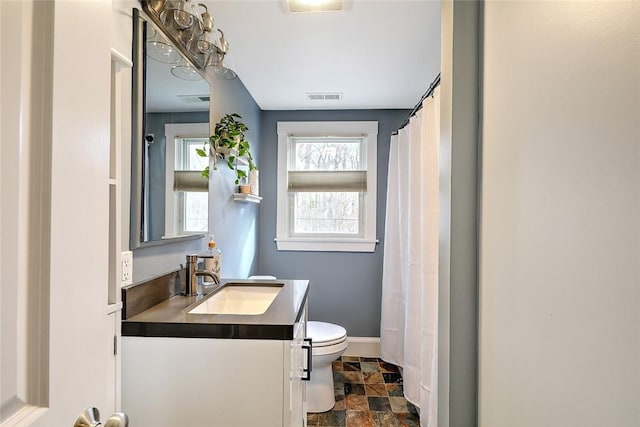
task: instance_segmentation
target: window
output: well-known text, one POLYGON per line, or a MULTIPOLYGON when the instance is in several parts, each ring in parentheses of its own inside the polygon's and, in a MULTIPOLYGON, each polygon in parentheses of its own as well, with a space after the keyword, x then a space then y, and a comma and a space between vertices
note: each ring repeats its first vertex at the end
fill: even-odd
POLYGON ((278 177, 277 248, 281 250, 373 252, 375 248, 376 204, 376 174, 377 122, 278 122, 278 177))
POLYGON ((204 141, 208 139, 209 129, 209 123, 195 123, 193 124, 165 124, 166 149, 165 236, 178 236, 182 235, 206 233, 208 229, 208 180, 201 177, 201 171, 209 165, 209 158, 199 156, 194 149, 202 147, 204 141))
MULTIPOLYGON (((201 190, 196 187, 192 189, 197 191, 176 191, 175 194, 177 202, 176 207, 177 228, 180 234, 206 233, 208 229, 208 187, 204 187, 201 190)), ((200 176, 202 170, 206 168, 209 164, 209 159, 198 155, 195 150, 202 147, 208 138, 176 138, 176 158, 175 169, 176 173, 183 171, 195 171, 195 180, 206 180, 200 176)))

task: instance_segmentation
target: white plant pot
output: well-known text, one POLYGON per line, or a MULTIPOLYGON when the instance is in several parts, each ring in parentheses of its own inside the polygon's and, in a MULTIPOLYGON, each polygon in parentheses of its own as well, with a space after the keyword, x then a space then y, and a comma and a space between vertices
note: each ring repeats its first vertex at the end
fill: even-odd
POLYGON ((248 178, 248 183, 251 189, 250 192, 254 195, 259 196, 259 177, 258 170, 251 170, 253 171, 249 171, 248 178))

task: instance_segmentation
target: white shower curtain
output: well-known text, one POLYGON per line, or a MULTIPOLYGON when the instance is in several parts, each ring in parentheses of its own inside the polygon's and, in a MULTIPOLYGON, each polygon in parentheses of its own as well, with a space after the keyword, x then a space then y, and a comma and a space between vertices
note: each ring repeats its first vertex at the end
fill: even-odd
POLYGON ((439 170, 438 161, 440 105, 439 88, 432 95, 423 101, 423 107, 410 121, 408 125, 391 138, 387 195, 382 293, 381 336, 381 355, 383 360, 403 367, 404 394, 407 399, 420 408, 421 427, 437 427, 437 354, 438 306, 439 170))

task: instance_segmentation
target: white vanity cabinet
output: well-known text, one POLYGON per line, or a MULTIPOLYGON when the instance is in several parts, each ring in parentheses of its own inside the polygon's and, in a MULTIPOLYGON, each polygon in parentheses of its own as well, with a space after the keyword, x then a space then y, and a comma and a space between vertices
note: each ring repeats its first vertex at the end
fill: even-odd
POLYGON ((290 340, 150 337, 126 336, 122 338, 122 408, 129 416, 131 425, 137 427, 174 427, 178 426, 221 427, 306 427, 306 387, 302 377, 306 375, 308 350, 303 348, 306 329, 306 306, 294 328, 294 338, 290 340))

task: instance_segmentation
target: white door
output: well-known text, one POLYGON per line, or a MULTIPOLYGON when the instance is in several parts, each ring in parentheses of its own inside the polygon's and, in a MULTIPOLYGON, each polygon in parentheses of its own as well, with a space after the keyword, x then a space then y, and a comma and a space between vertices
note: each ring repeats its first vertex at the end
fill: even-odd
POLYGON ((0 1, 0 139, 0 219, 1 327, 0 426, 23 426, 70 427, 86 407, 95 406, 102 410, 104 421, 114 410, 113 334, 115 313, 108 314, 109 211, 110 61, 111 1, 42 1, 25 0, 14 2, 0 1))

